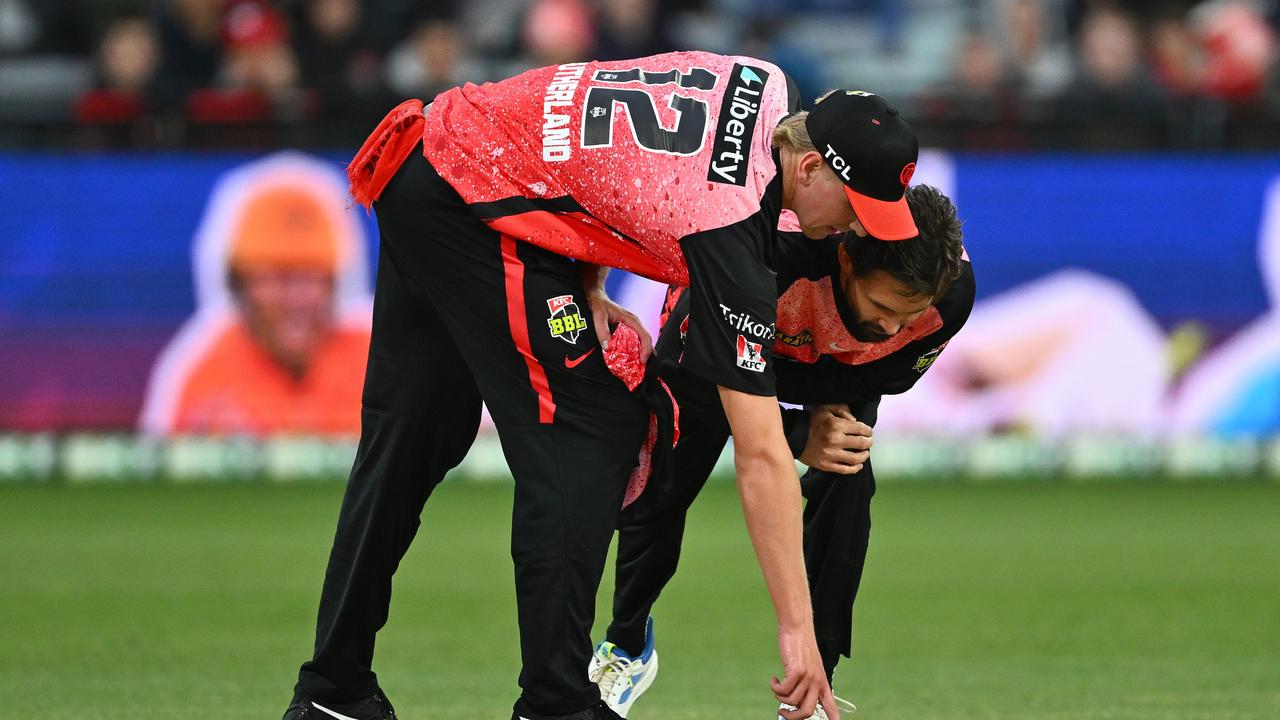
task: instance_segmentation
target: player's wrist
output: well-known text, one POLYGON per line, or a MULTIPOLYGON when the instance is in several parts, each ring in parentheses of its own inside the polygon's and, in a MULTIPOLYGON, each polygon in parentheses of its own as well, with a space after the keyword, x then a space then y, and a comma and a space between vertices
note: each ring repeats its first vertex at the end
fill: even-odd
POLYGON ((583 261, 578 261, 579 275, 585 294, 592 299, 607 299, 605 292, 605 279, 607 275, 608 268, 583 261))
POLYGON ((777 617, 779 629, 785 629, 792 632, 801 631, 810 635, 814 634, 813 619, 813 613, 806 580, 802 575, 798 582, 802 587, 803 593, 799 593, 778 604, 777 617))

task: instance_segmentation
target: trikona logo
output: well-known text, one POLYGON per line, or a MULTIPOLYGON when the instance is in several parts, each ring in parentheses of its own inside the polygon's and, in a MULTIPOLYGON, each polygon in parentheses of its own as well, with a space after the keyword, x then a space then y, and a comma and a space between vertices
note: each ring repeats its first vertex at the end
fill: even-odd
POLYGON ((575 92, 585 70, 585 63, 571 63, 558 66, 545 91, 543 104, 542 153, 545 162, 563 162, 571 157, 570 132, 570 117, 567 109, 572 105, 575 92))
POLYGON ((718 183, 745 186, 749 165, 752 140, 760 110, 761 98, 770 73, 760 68, 739 64, 735 64, 722 100, 716 129, 707 180, 718 183))
POLYGON ((719 307, 726 322, 735 330, 746 333, 763 340, 773 340, 775 333, 775 327, 773 323, 767 325, 754 319, 750 314, 738 312, 721 303, 719 307))
POLYGON ((736 365, 741 368, 755 372, 764 372, 766 362, 762 354, 762 345, 748 341, 743 335, 739 334, 737 338, 737 350, 736 365))
POLYGON ((586 322, 573 299, 573 295, 563 295, 548 299, 547 303, 550 316, 547 322, 551 336, 562 340, 570 344, 575 344, 578 336, 587 326, 586 322))
POLYGON ((850 180, 849 175, 851 168, 850 164, 832 148, 831 144, 827 144, 824 156, 828 161, 835 172, 847 182, 850 180))

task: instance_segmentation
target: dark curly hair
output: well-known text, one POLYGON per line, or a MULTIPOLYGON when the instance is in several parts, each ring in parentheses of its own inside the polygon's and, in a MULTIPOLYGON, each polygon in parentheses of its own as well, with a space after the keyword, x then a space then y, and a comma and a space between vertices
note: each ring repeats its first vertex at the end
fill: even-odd
POLYGON ((957 209, 953 202, 935 187, 927 185, 914 185, 907 190, 906 198, 919 233, 917 237, 900 241, 883 241, 847 232, 842 243, 852 262, 854 273, 861 278, 878 270, 886 271, 914 293, 937 299, 945 295, 951 283, 960 276, 963 251, 962 223, 957 217, 957 209))

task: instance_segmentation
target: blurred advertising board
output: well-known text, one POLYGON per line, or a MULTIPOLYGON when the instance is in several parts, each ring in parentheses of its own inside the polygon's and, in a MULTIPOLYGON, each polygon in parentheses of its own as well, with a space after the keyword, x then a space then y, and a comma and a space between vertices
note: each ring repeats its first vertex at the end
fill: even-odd
MULTIPOLYGON (((145 431, 146 436, 205 434, 252 437, 285 434, 348 438, 358 429, 358 398, 377 245, 375 220, 345 197, 342 155, 146 154, 90 155, 31 153, 0 156, 0 434, 145 431)), ((978 283, 978 303, 970 323, 910 393, 883 401, 879 428, 902 435, 963 437, 1005 431, 1052 440, 1112 434, 1142 439, 1198 434, 1266 439, 1280 433, 1280 155, 972 155, 924 152, 915 181, 938 185, 957 201, 978 283)), ((610 280, 611 294, 656 324, 656 288, 617 272, 610 280)))

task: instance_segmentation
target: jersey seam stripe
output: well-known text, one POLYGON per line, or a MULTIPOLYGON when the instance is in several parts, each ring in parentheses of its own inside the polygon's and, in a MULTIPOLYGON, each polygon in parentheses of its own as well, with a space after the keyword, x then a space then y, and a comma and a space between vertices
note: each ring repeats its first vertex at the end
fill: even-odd
POLYGON ((516 240, 509 235, 501 235, 500 243, 503 262, 509 326, 513 340, 527 367, 531 385, 538 398, 539 423, 552 425, 556 409, 545 370, 533 353, 528 330, 524 290, 524 263, 518 258, 516 240))
POLYGON ((619 237, 634 245, 641 245, 635 239, 602 220, 587 210, 574 198, 568 195, 555 198, 531 198, 516 196, 489 202, 469 203, 468 207, 483 221, 488 222, 535 212, 546 212, 558 214, 568 214, 579 213, 588 217, 619 237))
POLYGON ((579 212, 589 214, 577 200, 569 195, 553 198, 530 198, 522 196, 513 196, 494 201, 470 203, 468 207, 483 220, 487 220, 541 210, 560 213, 579 212))

